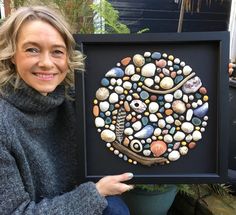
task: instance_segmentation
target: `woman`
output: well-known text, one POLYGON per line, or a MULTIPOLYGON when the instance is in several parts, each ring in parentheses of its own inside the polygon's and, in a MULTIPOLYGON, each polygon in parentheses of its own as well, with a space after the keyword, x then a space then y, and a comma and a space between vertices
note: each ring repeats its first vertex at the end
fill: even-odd
POLYGON ((120 199, 107 197, 123 193, 133 187, 122 182, 132 179, 132 173, 126 173, 114 176, 106 176, 96 183, 90 182, 79 185, 78 145, 75 140, 74 113, 74 102, 69 98, 74 93, 70 90, 73 83, 73 69, 83 69, 83 56, 79 52, 74 50, 75 43, 67 24, 59 15, 45 7, 36 6, 20 8, 5 21, 0 28, 0 194, 0 214, 63 214, 67 215, 72 214, 94 215, 99 214, 129 214, 128 210, 120 199))

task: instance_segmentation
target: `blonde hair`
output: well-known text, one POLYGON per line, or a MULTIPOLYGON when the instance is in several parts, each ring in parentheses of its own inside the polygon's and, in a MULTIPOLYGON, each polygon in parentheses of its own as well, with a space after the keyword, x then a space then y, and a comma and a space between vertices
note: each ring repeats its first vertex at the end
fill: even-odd
POLYGON ((75 49, 76 44, 72 34, 68 25, 64 18, 57 13, 50 9, 46 7, 42 6, 33 6, 31 7, 22 7, 18 9, 10 16, 4 21, 0 27, 0 93, 3 93, 4 86, 10 83, 17 89, 21 86, 22 81, 15 69, 15 65, 13 64, 11 60, 14 55, 16 51, 16 46, 18 33, 22 25, 27 21, 41 20, 46 22, 53 26, 60 33, 63 38, 66 45, 67 50, 68 54, 68 64, 69 70, 62 84, 66 86, 72 86, 74 82, 74 69, 84 70, 83 55, 79 51, 75 49))

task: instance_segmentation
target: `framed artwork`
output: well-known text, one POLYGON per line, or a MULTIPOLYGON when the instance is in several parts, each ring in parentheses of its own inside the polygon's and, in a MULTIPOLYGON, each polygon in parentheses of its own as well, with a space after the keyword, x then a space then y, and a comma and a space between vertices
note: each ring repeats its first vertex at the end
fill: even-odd
POLYGON ((223 182, 227 177, 228 111, 227 107, 228 99, 228 70, 229 36, 228 32, 196 32, 192 33, 184 33, 120 35, 74 35, 80 51, 85 55, 85 72, 76 71, 76 99, 78 142, 80 146, 81 171, 81 181, 91 180, 95 181, 106 175, 113 175, 131 171, 134 175, 133 183, 204 183, 223 182))

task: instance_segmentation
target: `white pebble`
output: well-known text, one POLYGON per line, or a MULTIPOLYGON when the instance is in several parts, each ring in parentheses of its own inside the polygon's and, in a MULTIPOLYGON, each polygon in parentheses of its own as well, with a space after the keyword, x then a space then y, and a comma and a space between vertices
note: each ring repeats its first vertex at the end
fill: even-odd
POLYGON ((195 102, 193 102, 192 105, 193 108, 197 108, 198 106, 199 105, 195 102))
POLYGON ((175 161, 179 159, 180 157, 180 153, 178 151, 174 150, 168 155, 168 159, 171 161, 175 161))
POLYGON ((119 85, 119 86, 123 83, 122 79, 119 78, 117 81, 117 85, 119 85))
POLYGON ((193 139, 193 141, 197 141, 201 139, 202 139, 202 137, 201 132, 196 130, 197 131, 194 131, 192 135, 193 139))
POLYGON ((202 100, 199 99, 197 102, 197 103, 200 107, 203 103, 202 100))
POLYGON ((173 100, 173 95, 171 94, 166 94, 164 97, 165 101, 168 102, 172 102, 173 100))
POLYGON ((98 127, 104 127, 105 123, 104 119, 100 117, 96 117, 95 122, 95 126, 98 127))
POLYGON ((164 136, 164 140, 166 143, 170 143, 174 140, 173 139, 172 135, 168 134, 164 136))
POLYGON ((124 134, 128 136, 128 135, 132 135, 133 133, 133 129, 131 128, 127 128, 124 130, 124 134))
POLYGON ((160 128, 156 128, 154 131, 154 135, 157 136, 159 136, 161 134, 162 130, 160 128))
POLYGON ((158 122, 158 126, 161 128, 164 128, 166 124, 165 120, 164 119, 160 119, 158 122))

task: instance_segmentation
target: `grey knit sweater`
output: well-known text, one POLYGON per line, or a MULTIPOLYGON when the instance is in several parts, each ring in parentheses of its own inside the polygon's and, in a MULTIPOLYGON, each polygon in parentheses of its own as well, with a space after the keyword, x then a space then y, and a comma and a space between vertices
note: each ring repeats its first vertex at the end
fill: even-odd
POLYGON ((107 205, 106 199, 100 196, 95 187, 95 184, 91 182, 79 185, 78 180, 79 165, 78 160, 78 145, 75 140, 74 111, 74 103, 67 100, 64 95, 64 87, 60 86, 52 93, 47 96, 43 96, 29 87, 19 90, 14 91, 9 85, 6 89, 7 94, 0 96, 0 215, 13 214, 41 215, 45 214, 50 215, 72 215, 76 214, 87 215, 100 215, 107 205))

